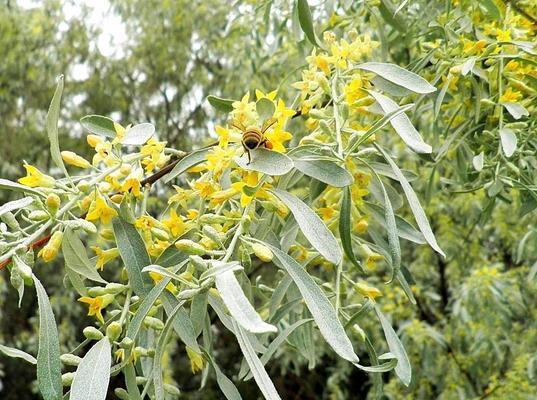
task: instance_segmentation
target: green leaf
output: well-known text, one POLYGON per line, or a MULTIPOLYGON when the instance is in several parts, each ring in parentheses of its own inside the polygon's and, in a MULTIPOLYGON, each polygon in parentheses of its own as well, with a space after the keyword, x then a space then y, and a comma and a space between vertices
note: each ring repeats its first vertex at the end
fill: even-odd
POLYGON ((56 322, 54 316, 47 294, 41 283, 35 275, 33 275, 38 300, 39 314, 39 348, 37 358, 37 374, 38 386, 41 394, 45 400, 57 400, 62 398, 62 388, 59 340, 56 322))
POLYGON ((377 305, 375 305, 375 310, 380 321, 391 353, 397 358, 397 364, 395 367, 395 373, 406 386, 409 386, 411 379, 411 366, 406 352, 399 338, 388 320, 382 313, 377 305))
POLYGON ((127 129, 124 137, 121 141, 122 144, 127 145, 143 145, 153 136, 155 132, 155 128, 153 124, 149 123, 142 123, 133 126, 127 129))
MULTIPOLYGON (((408 240, 417 244, 425 244, 426 241, 422 233, 413 226, 408 221, 401 217, 396 215, 395 216, 398 234, 400 238, 408 240)), ((372 217, 378 222, 385 227, 385 217, 384 219, 385 212, 384 208, 376 204, 366 202, 365 205, 366 208, 372 217)))
POLYGON ((0 189, 5 189, 9 190, 35 194, 43 197, 47 196, 42 192, 33 188, 5 179, 0 178, 0 189))
POLYGON ((111 347, 109 339, 105 336, 101 340, 94 344, 92 348, 87 352, 77 368, 75 376, 71 387, 70 400, 102 400, 106 399, 110 379, 111 353, 111 347))
POLYGON ((141 328, 143 321, 148 314, 151 309, 156 301, 162 293, 166 287, 169 282, 169 278, 165 278, 156 285, 150 291, 145 297, 142 302, 139 306, 129 324, 125 336, 135 340, 141 328))
POLYGON ((208 102, 216 109, 227 113, 231 112, 233 109, 232 103, 233 105, 234 100, 221 98, 216 96, 210 95, 207 98, 208 102))
POLYGON ((340 248, 336 239, 317 214, 312 211, 302 200, 291 194, 282 190, 274 189, 273 191, 280 200, 290 209, 302 232, 311 245, 330 262, 334 264, 340 264, 342 257, 340 248))
MULTIPOLYGON (((432 147, 423 141, 422 137, 412 124, 406 114, 403 113, 394 117, 390 121, 390 123, 402 140, 413 150, 418 153, 432 153, 432 147)), ((400 107, 395 102, 387 97, 375 92, 369 92, 375 99, 386 114, 397 111, 400 107)))
POLYGON ((263 148, 258 148, 250 151, 251 161, 249 164, 247 154, 246 154, 241 157, 235 157, 234 160, 241 169, 251 170, 261 172, 268 175, 275 176, 283 175, 291 171, 294 165, 292 159, 284 154, 273 151, 263 148))
POLYGON ((313 279, 300 264, 288 255, 275 247, 265 243, 272 251, 275 257, 275 262, 289 274, 298 288, 322 335, 326 341, 340 357, 353 363, 358 363, 359 359, 355 353, 351 342, 338 318, 334 308, 321 288, 317 285, 313 279))
POLYGON ((208 360, 215 371, 217 383, 220 389, 224 395, 228 400, 242 400, 242 398, 236 387, 230 379, 224 374, 222 372, 209 353, 205 351, 203 351, 208 360))
POLYGON ((252 305, 248 300, 241 287, 232 270, 228 270, 215 276, 215 284, 221 296, 224 303, 232 316, 243 328, 252 333, 259 333, 278 332, 276 327, 263 321, 252 305))
POLYGON ((62 171, 67 177, 68 175, 60 151, 58 133, 58 122, 60 110, 61 97, 63 92, 64 84, 64 78, 61 74, 58 79, 58 83, 49 108, 46 118, 46 128, 50 144, 51 157, 54 162, 62 171))
POLYGON ((114 125, 114 121, 108 117, 97 115, 88 115, 80 119, 80 122, 84 128, 91 132, 91 133, 110 138, 116 138, 116 131, 114 125))
POLYGON ((375 145, 375 146, 383 156, 391 167, 398 179, 401 185, 420 230, 431 247, 440 254, 445 257, 445 254, 439 246, 433 233, 425 213, 414 191, 398 167, 387 153, 379 146, 375 145))
POLYGON ((393 83, 417 93, 424 94, 435 92, 436 88, 428 83, 427 81, 414 73, 409 71, 394 64, 373 62, 367 62, 369 63, 364 63, 357 66, 358 68, 372 72, 393 83))
POLYGON ((215 260, 210 263, 213 265, 201 274, 199 280, 205 280, 207 279, 228 271, 235 271, 244 269, 238 262, 223 262, 215 260))
POLYGON ((257 355, 248 337, 235 320, 232 320, 233 328, 240 348, 257 384, 266 400, 281 400, 281 399, 265 369, 257 355))
POLYGON ((275 109, 275 107, 273 101, 267 98, 260 98, 256 103, 256 110, 261 121, 265 121, 272 117, 274 113, 275 109))
POLYGON ((26 197, 24 198, 8 202, 0 206, 0 216, 4 215, 6 213, 19 209, 28 207, 29 205, 33 203, 34 199, 31 197, 26 197))
POLYGON ((179 264, 188 258, 188 255, 183 252, 179 250, 172 244, 164 250, 164 251, 157 259, 155 263, 165 268, 173 267, 179 264))
POLYGON ((476 171, 480 172, 483 168, 484 164, 484 152, 482 151, 477 155, 473 157, 472 162, 473 165, 476 171))
POLYGON ((482 9, 486 10, 486 11, 492 18, 496 20, 500 20, 501 18, 501 14, 500 10, 493 0, 479 0, 480 5, 482 9))
POLYGON ((363 273, 365 272, 361 264, 356 257, 352 246, 351 227, 352 229, 351 214, 351 209, 352 205, 351 198, 351 191, 349 187, 345 187, 342 192, 341 207, 339 221, 339 231, 343 249, 345 253, 354 266, 363 273))
POLYGON ((67 228, 64 233, 64 236, 62 242, 62 251, 64 256, 66 268, 70 269, 74 272, 96 282, 98 282, 106 284, 107 282, 101 277, 94 266, 90 261, 87 255, 85 247, 79 237, 71 228, 67 228))
POLYGON ((504 102, 500 105, 504 106, 509 113, 513 118, 517 120, 523 117, 524 116, 529 116, 529 112, 525 107, 518 103, 506 102, 504 102))
POLYGON ((191 168, 205 161, 207 155, 213 148, 205 148, 192 152, 184 157, 177 163, 169 174, 163 179, 166 184, 179 175, 191 168))
POLYGON ((318 39, 314 29, 314 27, 310 8, 307 1, 308 0, 297 0, 297 10, 300 26, 302 30, 312 45, 320 47, 318 39))
POLYGON ((505 156, 509 158, 513 155, 516 150, 517 146, 517 137, 514 131, 508 128, 502 128, 500 130, 501 146, 505 156))
MULTIPOLYGON (((183 307, 180 307, 176 317, 174 318, 173 325, 175 331, 181 340, 194 351, 198 353, 202 352, 196 340, 196 335, 191 321, 188 314, 183 307)), ((160 298, 166 313, 169 317, 172 312, 179 304, 183 304, 185 301, 179 301, 174 295, 167 291, 163 292, 160 298)))
POLYGON ((134 226, 124 221, 120 218, 113 219, 113 229, 120 255, 124 263, 129 279, 130 285, 136 294, 143 297, 150 291, 153 285, 151 279, 145 274, 141 273, 142 269, 151 263, 149 256, 146 250, 145 245, 140 235, 134 226))
POLYGON ((32 364, 37 364, 37 360, 31 355, 21 350, 14 348, 6 346, 0 344, 0 351, 9 357, 14 358, 20 358, 32 364))
MULTIPOLYGON (((158 274, 171 279, 174 279, 188 286, 196 285, 183 278, 179 275, 161 266, 153 264, 150 265, 143 268, 142 272, 154 272, 158 273, 158 274)), ((182 266, 186 265, 186 262, 182 262, 182 266)), ((181 268, 177 269, 178 270, 181 268)))
POLYGON ((334 187, 343 187, 351 185, 353 181, 352 175, 345 169, 336 164, 335 162, 326 160, 319 160, 304 158, 295 158, 293 160, 295 168, 304 174, 334 187))

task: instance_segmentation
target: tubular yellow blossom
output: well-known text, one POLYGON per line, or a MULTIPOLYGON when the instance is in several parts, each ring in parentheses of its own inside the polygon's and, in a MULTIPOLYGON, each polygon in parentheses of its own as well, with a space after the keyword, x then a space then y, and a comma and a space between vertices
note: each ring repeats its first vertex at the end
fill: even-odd
POLYGON ((26 163, 24 166, 27 172, 27 176, 19 179, 18 182, 26 186, 33 187, 43 187, 50 188, 54 187, 55 183, 54 178, 41 172, 35 167, 26 163))
POLYGON ((382 294, 379 289, 378 289, 363 282, 356 282, 353 287, 356 292, 372 300, 374 300, 378 297, 383 295, 382 294))
POLYGON ((202 356, 189 347, 187 345, 186 347, 187 355, 190 361, 191 365, 191 369, 194 374, 203 370, 204 365, 204 361, 202 356))
POLYGON ((105 264, 119 256, 119 250, 116 248, 105 250, 95 246, 91 247, 94 252, 95 252, 97 257, 96 266, 97 269, 103 270, 105 264))
POLYGON ((176 210, 172 208, 170 211, 169 218, 161 222, 168 228, 174 237, 178 237, 182 235, 185 231, 186 226, 181 216, 177 214, 176 210))
POLYGON ((254 253, 261 261, 266 262, 270 262, 273 258, 273 254, 271 250, 266 246, 263 245, 259 243, 255 243, 253 244, 252 245, 252 249, 254 253))
POLYGON ((101 296, 93 297, 84 296, 78 299, 78 301, 85 303, 89 305, 89 309, 88 314, 90 316, 95 316, 100 322, 104 324, 104 319, 101 311, 114 301, 114 295, 110 294, 106 294, 101 296))
POLYGON ((88 212, 86 216, 86 220, 90 221, 99 220, 104 224, 110 223, 111 219, 118 215, 116 210, 109 206, 104 198, 99 195, 91 204, 89 208, 88 212))
POLYGON ((520 100, 523 97, 521 93, 509 87, 508 87, 499 100, 502 103, 516 102, 520 100))
POLYGON ((62 151, 61 154, 63 160, 66 164, 85 169, 91 167, 91 163, 82 157, 73 152, 69 151, 62 151))
POLYGON ((63 232, 59 231, 55 231, 47 245, 40 250, 38 254, 45 262, 49 262, 55 259, 57 256, 62 243, 63 236, 63 232))
POLYGON ((127 177, 121 186, 121 190, 122 192, 126 192, 130 191, 135 197, 140 197, 141 195, 141 188, 140 177, 137 175, 132 175, 128 177, 127 177))

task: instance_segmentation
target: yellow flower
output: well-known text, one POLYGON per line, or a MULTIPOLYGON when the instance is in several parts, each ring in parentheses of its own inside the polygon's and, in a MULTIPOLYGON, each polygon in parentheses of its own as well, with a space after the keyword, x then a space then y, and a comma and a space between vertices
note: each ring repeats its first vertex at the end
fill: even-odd
POLYGON ((135 221, 135 227, 140 230, 145 231, 149 231, 154 227, 157 225, 157 221, 152 217, 148 215, 143 215, 135 221))
POLYGON ((126 178, 121 186, 121 190, 122 192, 126 192, 130 191, 135 197, 140 197, 141 195, 141 184, 140 182, 141 174, 137 173, 133 173, 128 177, 126 178))
POLYGON ((103 138, 97 135, 91 134, 89 134, 86 139, 89 146, 93 147, 91 148, 96 148, 96 146, 104 141, 103 138))
POLYGON ((230 130, 221 126, 217 125, 215 128, 216 133, 219 137, 219 145, 222 149, 227 147, 229 142, 240 142, 242 138, 241 134, 230 130))
POLYGON ((498 42, 509 42, 512 40, 511 35, 511 29, 504 30, 498 29, 496 29, 496 38, 498 42))
POLYGON ((227 200, 234 196, 237 192, 238 191, 233 188, 228 189, 215 192, 210 196, 211 199, 210 202, 212 206, 224 203, 227 200))
POLYGON ((276 151, 282 153, 286 152, 286 149, 283 142, 289 141, 293 137, 291 133, 288 132, 283 129, 283 124, 277 123, 271 131, 266 133, 266 138, 271 142, 273 147, 273 151, 276 151))
POLYGON ((224 148, 219 146, 215 146, 208 152, 206 156, 207 162, 206 168, 214 173, 215 177, 218 178, 221 174, 229 165, 236 152, 236 148, 224 148))
POLYGON ((91 166, 90 162, 73 152, 69 151, 62 151, 61 154, 63 161, 69 165, 70 165, 85 169, 91 167, 91 166))
POLYGON ((180 186, 174 185, 174 189, 176 190, 176 194, 172 195, 168 200, 168 204, 176 203, 180 203, 185 209, 186 207, 186 203, 191 197, 192 192, 193 191, 184 189, 180 186))
POLYGON ((196 219, 199 215, 199 211, 195 209, 191 209, 187 210, 187 219, 192 220, 196 219))
POLYGON ((501 103, 516 102, 522 98, 522 94, 518 91, 514 90, 509 87, 500 98, 499 100, 501 103))
POLYGON ((200 181, 193 183, 193 186, 202 198, 204 199, 208 197, 213 194, 216 190, 214 186, 211 182, 200 181))
POLYGON ((172 208, 170 212, 169 218, 162 221, 163 224, 167 227, 174 237, 179 237, 184 233, 185 229, 185 224, 181 216, 177 214, 176 210, 172 208))
POLYGON ((112 144, 116 144, 121 142, 125 136, 126 132, 129 127, 127 127, 127 129, 118 123, 115 122, 113 123, 116 134, 116 137, 113 139, 112 144))
POLYGON ((91 247, 94 252, 95 252, 97 257, 96 266, 97 269, 103 270, 105 264, 119 256, 119 250, 116 248, 109 249, 107 250, 103 250, 100 248, 96 246, 91 247))
POLYGON ((331 48, 331 52, 332 56, 330 57, 330 61, 337 67, 343 69, 347 69, 347 60, 351 54, 351 47, 349 43, 345 39, 341 39, 339 43, 332 44, 331 48))
POLYGON ((316 49, 313 49, 313 50, 310 56, 306 57, 306 60, 310 65, 320 69, 325 75, 329 75, 330 74, 330 70, 329 63, 330 62, 329 57, 323 54, 319 55, 316 54, 316 49))
POLYGON ((274 118, 276 118, 279 125, 284 126, 288 118, 293 117, 296 113, 294 109, 290 108, 287 108, 284 101, 280 99, 279 99, 277 103, 276 109, 274 113, 274 118))
POLYGON ((258 100, 262 98, 266 98, 270 100, 274 101, 276 97, 278 91, 276 90, 273 91, 266 94, 264 93, 260 90, 256 89, 255 92, 257 101, 258 100))
POLYGON ((105 294, 107 295, 98 296, 94 298, 86 296, 79 298, 78 301, 85 303, 89 305, 89 309, 88 314, 90 316, 96 316, 99 321, 104 324, 104 319, 102 314, 102 310, 114 301, 114 295, 110 294, 105 294))
POLYGON ((170 156, 165 155, 164 153, 160 153, 157 159, 157 157, 146 158, 142 160, 142 164, 145 168, 146 172, 150 173, 151 172, 157 168, 162 168, 169 161, 170 157, 170 156))
POLYGON ((334 208, 330 207, 323 207, 325 208, 321 208, 318 210, 321 216, 324 221, 328 221, 334 217, 335 213, 335 212, 334 208))
POLYGON ((153 242, 149 245, 147 249, 149 254, 153 257, 157 258, 168 248, 170 244, 168 241, 164 240, 158 240, 157 238, 157 240, 153 242))
POLYGON ((59 252, 61 245, 63 237, 63 232, 57 230, 52 236, 47 244, 39 251, 38 256, 42 258, 45 262, 49 262, 55 259, 59 252))
POLYGON ((353 105, 357 101, 368 96, 368 94, 364 89, 364 83, 360 74, 355 74, 354 77, 349 84, 345 86, 344 90, 345 100, 348 105, 353 105))
POLYGON ((41 172, 35 167, 25 163, 24 167, 27 172, 27 176, 19 179, 18 182, 26 186, 33 187, 45 187, 50 188, 54 187, 55 183, 55 179, 52 177, 41 172))
POLYGON ((246 93, 240 101, 236 101, 232 103, 233 111, 231 112, 234 122, 240 125, 241 124, 245 126, 253 125, 256 121, 258 116, 257 115, 256 106, 255 102, 249 102, 249 93, 246 93))
POLYGON ((374 300, 378 297, 383 295, 382 294, 379 289, 378 289, 363 282, 358 282, 354 284, 354 290, 358 293, 365 297, 367 297, 372 300, 374 300))
POLYGON ((236 182, 231 185, 233 189, 235 189, 237 193, 241 193, 240 203, 242 207, 245 207, 251 203, 254 198, 268 198, 268 192, 262 188, 258 188, 253 194, 246 193, 245 188, 247 187, 251 189, 256 188, 259 182, 259 177, 257 172, 253 171, 250 171, 245 173, 242 181, 236 182))
POLYGON ((91 204, 89 208, 88 212, 86 216, 86 220, 90 221, 99 220, 104 224, 110 223, 111 219, 118 215, 116 210, 109 206, 106 201, 102 196, 98 196, 91 204))
MULTIPOLYGON (((156 272, 151 271, 149 274, 155 285, 156 285, 164 279, 164 277, 160 274, 156 272)), ((166 289, 170 292, 172 293, 176 293, 177 291, 177 287, 171 282, 166 285, 166 289)))
POLYGON ((204 362, 203 357, 192 349, 190 347, 186 346, 187 355, 190 360, 192 373, 196 373, 202 371, 204 366, 204 362))

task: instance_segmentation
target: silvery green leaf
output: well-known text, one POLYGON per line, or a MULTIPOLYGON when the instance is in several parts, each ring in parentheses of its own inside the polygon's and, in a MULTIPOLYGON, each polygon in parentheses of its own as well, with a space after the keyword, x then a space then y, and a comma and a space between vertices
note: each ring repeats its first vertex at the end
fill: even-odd
POLYGON ((240 168, 247 170, 257 171, 268 175, 275 176, 283 175, 291 171, 294 165, 292 159, 287 156, 287 155, 263 148, 258 148, 250 151, 251 162, 249 164, 247 153, 240 157, 235 157, 234 160, 240 168))
POLYGON ((153 135, 155 131, 154 125, 150 123, 142 123, 133 126, 127 129, 121 143, 125 145, 142 145, 146 143, 153 135))
POLYGON ((39 348, 37 358, 37 376, 38 386, 41 394, 45 400, 56 400, 61 399, 62 393, 60 355, 59 340, 57 327, 53 312, 46 292, 41 283, 35 275, 33 275, 38 301, 39 313, 39 348))
POLYGON ((435 92, 436 88, 428 83, 426 80, 415 74, 394 64, 386 63, 371 62, 367 63, 364 63, 357 66, 358 68, 372 72, 395 84, 410 90, 416 93, 425 94, 435 92))
POLYGON ((261 392, 266 400, 281 400, 281 399, 275 388, 273 383, 268 375, 256 353, 246 333, 236 321, 232 319, 233 329, 241 350, 245 359, 249 366, 255 380, 261 392))
MULTIPOLYGON (((196 335, 191 321, 188 314, 183 307, 180 307, 175 318, 173 320, 173 328, 183 343, 189 347, 194 351, 198 353, 202 352, 196 340, 196 335)), ((170 316, 175 308, 179 305, 184 303, 184 301, 180 301, 171 293, 165 290, 160 297, 162 304, 167 315, 170 316)))
POLYGON ((413 92, 401 86, 395 84, 377 75, 372 78, 371 81, 376 89, 379 89, 384 92, 392 96, 399 97, 403 97, 413 93, 413 92))
POLYGON ((11 201, 6 203, 1 206, 0 207, 0 216, 4 215, 5 213, 27 207, 32 203, 34 199, 31 197, 27 197, 20 199, 11 201))
POLYGON ((224 303, 232 316, 243 328, 252 333, 259 333, 278 332, 276 327, 263 321, 251 304, 244 293, 232 270, 215 275, 215 283, 224 303))
POLYGON ((304 174, 334 187, 344 187, 353 183, 353 176, 345 169, 336 164, 335 162, 326 160, 310 160, 307 158, 295 158, 293 160, 295 168, 302 172, 304 174))
POLYGON ((474 67, 476 61, 476 57, 470 57, 464 62, 461 68, 461 73, 464 77, 465 76, 470 72, 471 72, 474 67))
POLYGON ((275 107, 273 101, 267 98, 260 98, 256 103, 256 110, 261 121, 265 121, 273 116, 275 109, 275 107))
POLYGON ((110 379, 111 353, 111 347, 109 339, 105 336, 92 347, 85 355, 77 368, 75 376, 71 387, 70 400, 102 400, 106 399, 110 379))
POLYGON ((45 197, 44 193, 36 189, 20 184, 6 179, 0 178, 0 189, 4 189, 29 193, 35 194, 40 196, 45 197))
POLYGON ((233 104, 234 100, 221 98, 216 96, 210 95, 206 97, 208 101, 215 109, 228 113, 233 110, 232 102, 233 104))
POLYGON ((529 112, 525 107, 518 103, 506 102, 502 103, 501 103, 511 115, 514 119, 518 120, 524 116, 529 116, 529 112))
POLYGON ((375 310, 380 321, 391 353, 397 358, 397 364, 395 367, 395 372, 396 374, 406 386, 409 386, 411 379, 411 366, 406 352, 399 338, 388 320, 382 313, 377 305, 375 305, 375 310))
POLYGON ((291 277, 299 290, 321 333, 325 340, 340 357, 355 364, 359 362, 359 358, 355 353, 351 342, 338 318, 334 308, 323 291, 306 271, 303 266, 281 250, 265 243, 272 251, 275 257, 275 263, 284 269, 291 277))
POLYGON ((501 143, 502 149, 506 157, 511 157, 516 150, 517 146, 517 137, 514 131, 508 128, 501 128, 500 133, 501 143))
POLYGON ((302 30, 312 45, 320 47, 319 42, 317 36, 315 32, 310 8, 308 4, 307 0, 297 0, 296 7, 297 5, 297 14, 300 26, 302 30))
POLYGON ((80 122, 84 128, 91 132, 91 133, 110 138, 116 138, 116 132, 113 120, 107 117, 98 115, 88 115, 80 119, 80 122))
POLYGON ((280 200, 290 209, 302 232, 306 238, 314 248, 330 262, 338 265, 342 258, 341 250, 337 241, 331 232, 317 214, 306 204, 301 200, 295 196, 287 192, 277 189, 272 190, 280 200))
POLYGON ((236 271, 244 269, 239 263, 235 261, 231 262, 224 262, 216 260, 211 262, 211 267, 209 268, 200 275, 200 280, 204 280, 215 276, 228 271, 236 271))
MULTIPOLYGON (((160 275, 165 277, 179 281, 183 283, 188 286, 192 285, 192 283, 186 280, 176 273, 169 270, 159 265, 152 264, 152 265, 147 266, 142 269, 142 272, 155 272, 160 275)), ((186 262, 182 262, 181 265, 186 265, 186 262)))
MULTIPOLYGON (((426 240, 421 232, 415 229, 415 227, 402 217, 396 215, 395 218, 399 237, 408 240, 417 244, 425 244, 426 240)), ((382 206, 371 203, 366 203, 365 207, 366 207, 368 211, 375 220, 384 226, 385 222, 384 216, 385 212, 382 206)))
POLYGON ((352 244, 352 238, 351 231, 352 227, 351 214, 352 203, 351 194, 351 188, 345 187, 342 192, 339 221, 339 229, 340 237, 344 251, 347 256, 352 263, 359 271, 364 272, 364 270, 361 264, 355 256, 352 244))
POLYGON ((96 282, 107 283, 99 274, 96 269, 94 264, 90 262, 86 252, 86 249, 79 237, 71 228, 67 228, 64 233, 64 236, 62 242, 62 252, 64 257, 66 268, 70 269, 76 273, 96 282))
POLYGON ((208 352, 203 351, 215 371, 217 383, 220 389, 226 398, 228 400, 241 400, 242 398, 236 387, 230 379, 224 374, 208 352))
POLYGON ((425 213, 414 191, 411 186, 405 178, 401 171, 388 154, 379 146, 375 146, 381 153, 391 167, 398 179, 402 187, 411 209, 418 225, 425 238, 431 247, 440 254, 445 257, 445 254, 439 246, 433 233, 425 213))
POLYGON ((134 226, 119 218, 113 219, 113 229, 120 255, 125 265, 129 279, 130 284, 135 293, 143 298, 151 289, 153 285, 151 280, 147 274, 141 274, 143 268, 151 263, 150 259, 143 240, 134 226))
POLYGON ((207 155, 213 148, 205 148, 195 151, 194 151, 184 157, 177 163, 169 174, 163 179, 166 184, 176 177, 180 175, 189 169, 205 161, 207 155))
POLYGON ((63 92, 64 84, 64 78, 61 74, 58 79, 58 83, 46 116, 46 128, 50 144, 50 151, 51 157, 54 162, 62 171, 67 177, 68 175, 60 151, 58 133, 58 122, 60 110, 61 97, 63 92))
POLYGON ((480 172, 483 168, 484 162, 484 153, 482 152, 472 158, 472 163, 476 171, 480 172))
POLYGON ((37 360, 31 355, 21 350, 14 348, 6 346, 0 344, 0 351, 9 357, 14 358, 20 358, 32 364, 37 364, 37 360))
MULTIPOLYGON (((432 147, 423 141, 422 137, 412 124, 406 114, 400 114, 391 119, 390 123, 402 140, 412 149, 418 153, 432 153, 432 147)), ((385 96, 375 92, 370 92, 386 114, 398 110, 399 106, 392 100, 385 96)))

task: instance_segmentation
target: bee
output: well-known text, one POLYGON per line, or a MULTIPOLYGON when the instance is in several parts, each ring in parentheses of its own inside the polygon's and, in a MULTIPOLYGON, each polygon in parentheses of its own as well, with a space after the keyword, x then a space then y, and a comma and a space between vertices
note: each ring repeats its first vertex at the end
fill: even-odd
POLYGON ((274 147, 271 142, 265 137, 265 132, 277 122, 277 119, 272 118, 264 122, 261 130, 254 126, 245 127, 242 123, 232 123, 231 125, 236 128, 242 132, 242 140, 241 142, 244 149, 248 155, 248 164, 252 163, 251 162, 251 156, 250 151, 258 148, 262 146, 270 150, 274 147))

